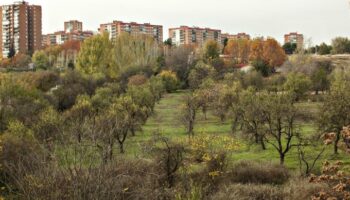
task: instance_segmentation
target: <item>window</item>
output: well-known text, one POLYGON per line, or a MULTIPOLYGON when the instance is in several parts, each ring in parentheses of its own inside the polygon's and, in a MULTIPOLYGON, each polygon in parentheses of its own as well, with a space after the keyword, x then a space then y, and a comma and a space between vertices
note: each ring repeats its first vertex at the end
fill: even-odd
POLYGON ((191 35, 192 42, 196 42, 197 40, 196 35, 196 31, 194 30, 192 30, 192 35, 191 33, 192 37, 191 35))

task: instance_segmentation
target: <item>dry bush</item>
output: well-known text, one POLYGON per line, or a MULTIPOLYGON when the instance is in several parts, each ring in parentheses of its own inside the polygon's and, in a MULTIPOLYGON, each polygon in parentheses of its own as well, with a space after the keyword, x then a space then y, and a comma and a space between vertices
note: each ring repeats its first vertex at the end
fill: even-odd
POLYGON ((158 167, 155 163, 142 160, 135 161, 119 160, 114 163, 96 166, 81 166, 59 167, 55 164, 43 166, 40 170, 28 174, 19 180, 17 196, 26 199, 58 199, 62 200, 69 199, 81 200, 90 199, 152 199, 170 199, 175 196, 171 191, 165 188, 159 178, 158 167))
POLYGON ((138 86, 143 85, 148 81, 146 80, 148 80, 146 76, 141 74, 139 74, 129 77, 128 81, 128 85, 138 86))
POLYGON ((275 164, 267 163, 260 163, 248 161, 242 161, 236 164, 235 164, 229 176, 230 176, 232 181, 245 184, 246 183, 250 183, 273 184, 283 184, 289 179, 290 175, 288 171, 288 169, 283 166, 275 164))
POLYGON ((223 200, 229 199, 250 200, 299 200, 310 199, 312 195, 316 194, 319 191, 326 188, 326 185, 322 184, 310 184, 308 180, 300 178, 295 178, 283 185, 274 186, 267 184, 238 184, 226 185, 223 187, 216 193, 208 197, 208 199, 223 200))
POLYGON ((285 194, 277 187, 276 186, 266 185, 244 184, 235 184, 225 187, 223 187, 220 191, 213 195, 209 198, 207 199, 216 200, 226 200, 230 199, 245 200, 280 200, 284 199, 285 194))
POLYGON ((326 191, 328 190, 326 184, 316 183, 310 184, 309 180, 304 178, 296 177, 294 178, 293 178, 287 183, 283 186, 283 190, 285 195, 285 199, 288 200, 293 200, 310 199, 310 198, 321 190, 326 191))

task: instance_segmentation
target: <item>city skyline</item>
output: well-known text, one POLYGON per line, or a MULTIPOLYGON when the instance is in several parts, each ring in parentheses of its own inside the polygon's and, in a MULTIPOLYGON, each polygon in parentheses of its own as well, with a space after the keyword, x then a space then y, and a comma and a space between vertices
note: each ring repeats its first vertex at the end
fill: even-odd
MULTIPOLYGON (((115 20, 119 20, 127 22, 149 23, 163 25, 164 33, 164 39, 168 38, 168 28, 177 27, 182 25, 191 26, 207 27, 215 29, 220 29, 224 33, 228 32, 234 34, 241 32, 249 33, 252 37, 263 36, 270 36, 275 38, 282 43, 284 34, 291 32, 298 32, 304 34, 306 42, 311 37, 313 45, 322 42, 330 43, 331 39, 337 36, 350 36, 350 25, 347 23, 350 19, 350 10, 347 0, 321 0, 316 2, 297 0, 268 0, 264 1, 256 0, 236 1, 222 0, 219 4, 212 1, 204 0, 201 1, 197 0, 188 1, 182 0, 175 1, 163 0, 155 0, 151 2, 137 0, 121 1, 100 0, 100 1, 89 0, 81 1, 73 1, 63 0, 55 2, 42 0, 30 0, 29 3, 42 6, 43 16, 43 34, 54 32, 60 30, 63 22, 70 20, 78 20, 84 22, 84 29, 96 32, 100 24, 106 23, 115 20)), ((3 0, 1 4, 12 4, 14 0, 3 0)))

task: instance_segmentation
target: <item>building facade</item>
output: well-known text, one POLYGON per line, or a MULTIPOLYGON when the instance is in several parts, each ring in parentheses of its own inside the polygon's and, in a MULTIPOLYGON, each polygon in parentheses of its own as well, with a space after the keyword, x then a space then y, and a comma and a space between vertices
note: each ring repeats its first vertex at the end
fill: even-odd
POLYGON ((206 28, 192 27, 185 26, 181 26, 178 28, 170 28, 169 31, 169 38, 171 38, 173 45, 178 45, 176 46, 183 45, 202 46, 206 41, 211 40, 217 41, 220 45, 221 43, 221 30, 215 29, 206 28))
POLYGON ((159 25, 155 25, 148 23, 140 24, 135 22, 125 23, 127 22, 118 21, 114 21, 111 23, 101 24, 99 30, 100 33, 107 32, 109 33, 110 39, 115 39, 119 35, 122 33, 129 33, 133 35, 145 35, 149 36, 153 38, 157 41, 159 42, 163 42, 163 26, 159 25))
POLYGON ((304 41, 304 37, 303 34, 300 34, 296 32, 290 32, 292 33, 286 34, 284 36, 284 41, 285 45, 287 43, 296 44, 297 46, 297 48, 303 48, 304 41))
POLYGON ((227 33, 223 33, 222 36, 222 41, 226 40, 225 39, 229 40, 233 39, 231 40, 240 39, 245 39, 250 40, 251 38, 252 37, 248 34, 244 33, 231 34, 227 33))
POLYGON ((74 40, 77 41, 83 41, 88 38, 93 36, 93 32, 91 31, 83 31, 83 23, 76 20, 70 20, 72 21, 64 22, 64 31, 58 31, 54 33, 43 35, 42 40, 42 46, 60 45, 65 43, 65 42, 74 40))
POLYGON ((41 49, 42 33, 42 13, 41 6, 34 5, 30 5, 24 1, 20 1, 10 5, 4 5, 0 6, 0 47, 1 51, 0 54, 0 58, 5 58, 19 53, 26 54, 30 54, 37 50, 41 49))
POLYGON ((64 31, 67 32, 83 32, 83 23, 79 21, 75 20, 69 20, 71 21, 64 22, 64 31))

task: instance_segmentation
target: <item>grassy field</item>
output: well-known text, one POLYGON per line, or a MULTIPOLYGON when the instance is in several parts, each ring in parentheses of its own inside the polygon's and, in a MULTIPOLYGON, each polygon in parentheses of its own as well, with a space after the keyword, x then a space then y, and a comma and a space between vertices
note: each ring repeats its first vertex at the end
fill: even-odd
MULTIPOLYGON (((183 101, 184 95, 187 93, 183 92, 168 94, 156 105, 155 113, 147 122, 143 129, 143 131, 138 133, 137 136, 128 139, 126 145, 127 156, 138 157, 144 156, 143 152, 143 148, 152 137, 156 134, 160 134, 172 140, 188 144, 188 136, 183 125, 178 121, 181 110, 179 109, 183 101)), ((237 149, 229 151, 230 159, 233 162, 244 160, 269 161, 278 163, 279 161, 278 153, 276 151, 271 145, 267 145, 267 150, 262 151, 260 146, 249 142, 241 136, 244 134, 239 132, 235 133, 231 133, 231 126, 229 120, 221 124, 220 120, 209 112, 208 116, 206 121, 201 112, 198 112, 197 119, 195 126, 195 138, 218 136, 212 139, 222 141, 229 139, 230 138, 240 145, 237 149), (225 138, 222 140, 219 138, 225 138)), ((350 161, 348 157, 342 153, 336 156, 333 155, 331 146, 329 146, 325 152, 321 160, 317 163, 318 169, 323 160, 342 160, 350 165, 350 161)), ((286 156, 285 164, 292 169, 298 169, 299 165, 298 154, 296 147, 286 156)), ((302 111, 317 115, 317 111, 318 103, 306 102, 298 104, 302 111)), ((311 122, 306 122, 301 124, 301 127, 303 134, 311 134, 316 132, 316 125, 311 122)), ((307 150, 308 154, 311 157, 317 156, 319 147, 314 147, 307 150)), ((213 151, 219 146, 212 145, 213 151)))

